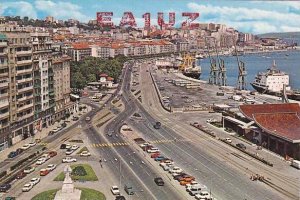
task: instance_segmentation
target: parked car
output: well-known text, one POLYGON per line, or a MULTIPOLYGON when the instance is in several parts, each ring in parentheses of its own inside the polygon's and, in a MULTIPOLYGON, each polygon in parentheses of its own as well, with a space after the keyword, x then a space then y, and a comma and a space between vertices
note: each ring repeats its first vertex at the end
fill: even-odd
POLYGON ((27 174, 28 174, 34 171, 36 169, 34 167, 30 166, 28 168, 27 166, 24 170, 24 173, 27 174))
POLYGON ((11 188, 11 184, 7 184, 9 183, 0 185, 0 192, 6 192, 11 188))
POLYGON ((186 191, 190 192, 188 191, 193 187, 200 187, 200 184, 196 181, 191 181, 191 183, 187 184, 186 185, 186 191))
POLYGON ((160 155, 160 156, 157 157, 153 160, 157 161, 161 161, 161 160, 165 159, 165 157, 160 155))
POLYGON ((55 134, 55 132, 53 131, 49 131, 48 135, 50 136, 55 134))
POLYGON ((174 168, 170 170, 170 173, 180 173, 184 171, 180 168, 175 166, 174 168))
POLYGON ((129 195, 134 195, 133 187, 131 185, 125 184, 124 187, 125 192, 129 195))
POLYGON ((73 116, 72 120, 74 121, 78 121, 79 119, 79 117, 75 116, 73 116))
MULTIPOLYGON (((176 173, 178 174, 173 176, 174 180, 180 180, 178 179, 184 176, 187 176, 187 174, 182 172, 183 173, 176 173)), ((170 171, 172 168, 169 170, 170 171)), ((174 167, 173 166, 173 168, 174 168, 174 167)))
POLYGON ((90 152, 88 151, 82 151, 80 154, 80 156, 86 157, 91 156, 90 152))
POLYGON ((25 177, 26 175, 27 174, 23 172, 25 171, 23 171, 19 172, 16 176, 16 179, 21 179, 25 177))
POLYGON ((74 150, 76 150, 80 147, 77 145, 72 145, 71 149, 74 150))
POLYGON ((160 177, 156 177, 155 179, 154 177, 154 182, 159 186, 164 186, 164 182, 162 178, 160 177))
POLYGON ((148 148, 147 153, 158 153, 159 151, 159 149, 155 147, 153 147, 149 149, 148 148))
POLYGON ((19 154, 15 151, 13 151, 8 154, 8 158, 13 158, 17 156, 19 154))
POLYGON ((17 150, 16 148, 16 152, 19 156, 19 154, 23 153, 24 150, 20 148, 18 148, 17 150))
POLYGON ((90 117, 86 117, 85 121, 86 120, 88 122, 91 120, 90 117))
POLYGON ((177 180, 180 181, 186 181, 191 182, 195 180, 195 177, 189 175, 185 175, 181 177, 177 180))
POLYGON ((62 159, 62 163, 67 163, 76 162, 77 161, 76 158, 69 157, 65 157, 67 158, 62 159))
POLYGON ((151 158, 155 158, 161 155, 159 154, 161 153, 152 153, 151 156, 151 158))
POLYGON ((26 144, 22 146, 21 149, 26 150, 30 148, 31 146, 28 144, 26 144))
POLYGON ((36 144, 36 142, 30 142, 28 145, 31 147, 35 146, 36 144))
POLYGON ((127 199, 123 196, 116 196, 115 200, 125 200, 127 199))
POLYGON ((49 164, 46 169, 49 171, 53 171, 56 167, 58 165, 54 164, 49 164))
POLYGON ((6 200, 16 200, 16 197, 9 196, 4 199, 6 200))
POLYGON ((246 150, 246 146, 245 145, 241 143, 237 143, 236 146, 241 149, 246 150))
POLYGON ((66 149, 68 150, 64 153, 67 155, 70 155, 75 151, 71 149, 66 149))
POLYGON ((38 177, 34 178, 32 178, 30 182, 33 186, 39 183, 40 182, 40 178, 38 177))
POLYGON ((118 186, 112 186, 111 189, 112 194, 115 195, 120 195, 120 192, 118 186))
POLYGON ((53 157, 57 155, 57 152, 55 151, 51 151, 47 154, 51 157, 53 157))
POLYGON ((46 162, 46 158, 42 157, 43 158, 39 158, 36 162, 37 165, 41 165, 46 162))
POLYGON ((24 185, 22 189, 22 192, 26 192, 30 191, 33 187, 34 186, 30 183, 28 183, 24 185))
POLYGON ((44 168, 40 170, 40 176, 47 176, 45 175, 49 174, 50 171, 47 169, 44 168))
POLYGON ((46 159, 44 160, 46 161, 50 159, 52 157, 48 154, 50 153, 45 153, 40 157, 42 158, 46 159))
POLYGON ((198 200, 212 200, 212 198, 209 192, 207 191, 201 191, 200 193, 195 195, 195 198, 198 200))

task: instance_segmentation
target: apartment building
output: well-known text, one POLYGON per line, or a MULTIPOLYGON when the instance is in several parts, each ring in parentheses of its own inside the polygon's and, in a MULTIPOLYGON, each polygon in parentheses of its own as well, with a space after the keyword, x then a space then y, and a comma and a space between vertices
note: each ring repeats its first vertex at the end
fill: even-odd
POLYGON ((72 58, 73 61, 81 61, 85 59, 87 57, 91 56, 91 49, 88 43, 76 43, 72 44, 73 49, 72 47, 70 50, 70 52, 69 54, 72 58))
POLYGON ((45 127, 49 126, 52 122, 51 118, 54 113, 55 100, 54 91, 54 85, 52 63, 52 52, 51 48, 52 42, 50 38, 49 33, 41 32, 35 32, 30 34, 31 38, 33 58, 34 95, 34 109, 35 129, 35 133, 45 127))
POLYGON ((9 131, 5 133, 4 140, 8 141, 8 145, 12 145, 21 140, 29 137, 33 135, 34 105, 34 101, 33 97, 34 92, 33 83, 32 52, 30 41, 31 40, 29 32, 16 31, 12 30, 3 33, 7 38, 8 44, 7 49, 7 53, 9 82, 8 92, 9 102, 9 131))
POLYGON ((70 64, 71 58, 58 52, 54 53, 53 52, 52 58, 53 56, 52 64, 54 75, 54 79, 55 87, 54 85, 55 99, 55 111, 54 120, 59 120, 65 117, 67 113, 71 113, 72 112, 76 109, 76 105, 71 102, 70 99, 70 92, 71 94, 70 85, 70 64))
POLYGON ((9 76, 8 59, 7 55, 8 51, 8 42, 7 38, 5 34, 0 34, 0 150, 5 148, 8 146, 9 122, 9 76))

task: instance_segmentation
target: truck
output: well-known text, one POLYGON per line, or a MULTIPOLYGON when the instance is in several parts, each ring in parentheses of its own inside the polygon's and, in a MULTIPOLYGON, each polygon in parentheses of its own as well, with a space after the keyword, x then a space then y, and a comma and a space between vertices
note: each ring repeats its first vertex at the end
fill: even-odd
POLYGON ((300 161, 296 160, 292 160, 291 165, 292 166, 298 169, 300 169, 300 161))

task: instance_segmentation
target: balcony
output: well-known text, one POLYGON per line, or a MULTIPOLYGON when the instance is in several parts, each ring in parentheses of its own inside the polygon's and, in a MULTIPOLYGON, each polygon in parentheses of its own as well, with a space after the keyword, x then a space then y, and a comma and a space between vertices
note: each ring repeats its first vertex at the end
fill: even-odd
POLYGON ((0 93, 0 98, 8 98, 8 93, 2 93, 1 95, 0 93))
POLYGON ((32 53, 32 51, 30 50, 26 50, 28 51, 17 51, 16 53, 17 57, 22 56, 31 55, 32 53))
POLYGON ((41 93, 34 93, 34 97, 37 97, 41 95, 41 93))
POLYGON ((39 75, 34 75, 34 79, 36 80, 40 80, 41 78, 41 76, 39 75))
POLYGON ((31 113, 24 115, 20 117, 18 117, 17 116, 16 121, 21 121, 25 119, 33 116, 34 114, 32 111, 31 113))
POLYGON ((25 60, 17 61, 17 65, 19 65, 19 66, 32 64, 32 60, 31 59, 29 60, 25 60))
POLYGON ((3 108, 8 106, 9 104, 9 103, 8 99, 4 100, 1 100, 0 103, 0 108, 3 108))
POLYGON ((5 113, 1 113, 0 115, 0 119, 6 118, 9 117, 9 112, 8 111, 5 113))
POLYGON ((32 73, 33 69, 32 71, 32 68, 27 69, 19 70, 16 71, 17 75, 23 74, 26 73, 32 73))
POLYGON ((8 81, 6 82, 0 82, 0 88, 4 88, 8 87, 8 81))
POLYGON ((17 83, 18 84, 19 84, 32 81, 33 80, 31 76, 30 78, 24 78, 16 81, 17 83))
POLYGON ((21 98, 17 99, 18 102, 25 101, 23 100, 28 100, 33 98, 33 95, 28 95, 30 96, 24 96, 21 98))
POLYGON ((19 112, 23 110, 30 109, 28 108, 33 108, 33 103, 31 103, 26 105, 25 105, 21 107, 18 107, 18 110, 19 112))
POLYGON ((0 52, 0 56, 6 56, 7 54, 7 52, 0 52))
POLYGON ((30 87, 27 87, 20 89, 17 90, 17 93, 21 93, 25 92, 29 90, 33 90, 33 86, 28 86, 30 87))
POLYGON ((34 86, 35 89, 41 88, 41 84, 39 83, 35 83, 34 86))
POLYGON ((8 67, 8 63, 6 62, 4 63, 0 63, 0 68, 4 68, 3 67, 7 68, 8 67))
POLYGON ((7 42, 0 42, 0 47, 3 47, 7 46, 7 42))

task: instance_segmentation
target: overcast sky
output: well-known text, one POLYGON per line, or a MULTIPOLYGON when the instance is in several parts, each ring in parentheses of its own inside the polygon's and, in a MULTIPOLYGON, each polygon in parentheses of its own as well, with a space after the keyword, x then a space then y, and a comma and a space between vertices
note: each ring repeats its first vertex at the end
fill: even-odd
POLYGON ((147 12, 151 12, 151 25, 157 25, 157 12, 164 12, 167 20, 167 12, 176 12, 176 23, 179 24, 185 19, 181 16, 181 12, 199 12, 200 16, 197 20, 200 22, 206 22, 223 23, 235 28, 240 31, 253 33, 280 32, 285 32, 300 31, 300 1, 238 1, 220 0, 216 1, 210 0, 205 1, 203 0, 114 0, 60 0, 62 1, 52 0, 45 1, 39 0, 25 0, 21 1, 11 0, 1 0, 0 5, 0 15, 6 16, 8 15, 43 19, 47 16, 50 15, 58 19, 66 20, 72 18, 83 22, 87 22, 91 19, 96 19, 96 11, 109 11, 114 12, 113 20, 115 24, 119 24, 120 19, 125 11, 131 11, 135 16, 138 26, 143 27, 143 21, 142 15, 147 12))

